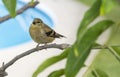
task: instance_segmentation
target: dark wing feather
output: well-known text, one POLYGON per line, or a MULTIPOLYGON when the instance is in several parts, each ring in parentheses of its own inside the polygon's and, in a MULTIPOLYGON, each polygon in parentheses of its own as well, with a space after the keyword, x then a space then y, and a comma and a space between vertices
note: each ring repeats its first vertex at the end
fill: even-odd
POLYGON ((46 35, 49 36, 53 33, 52 29, 51 31, 46 32, 46 35))
POLYGON ((65 37, 65 36, 59 34, 55 32, 55 31, 45 24, 43 25, 45 26, 42 26, 46 28, 42 28, 45 30, 46 34, 48 37, 52 37, 56 38, 65 37))
POLYGON ((49 25, 44 24, 43 28, 46 33, 47 36, 51 36, 54 32, 55 31, 48 26, 49 25))

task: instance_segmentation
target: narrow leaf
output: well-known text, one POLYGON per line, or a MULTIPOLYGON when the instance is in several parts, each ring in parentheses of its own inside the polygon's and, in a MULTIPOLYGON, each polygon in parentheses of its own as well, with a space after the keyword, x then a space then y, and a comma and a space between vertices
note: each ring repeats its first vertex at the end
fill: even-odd
POLYGON ((113 0, 103 0, 102 6, 101 9, 101 15, 104 15, 108 13, 114 8, 117 3, 113 0))
POLYGON ((99 69, 96 69, 92 71, 92 75, 95 77, 109 77, 108 74, 103 71, 99 69))
POLYGON ((64 52, 57 56, 52 57, 48 59, 45 61, 40 65, 39 66, 33 74, 33 76, 31 77, 37 77, 37 75, 43 71, 48 67, 56 63, 56 62, 60 62, 58 61, 62 60, 67 57, 68 53, 69 50, 65 50, 64 52))
POLYGON ((100 12, 100 8, 102 4, 102 0, 96 0, 96 1, 87 12, 86 12, 82 21, 79 28, 78 29, 78 34, 77 35, 79 39, 82 38, 82 37, 86 31, 87 30, 87 26, 95 19, 97 18, 98 15, 99 17, 100 12))
MULTIPOLYGON (((78 72, 83 66, 86 59, 89 54, 92 47, 95 43, 96 39, 100 36, 99 35, 113 24, 113 22, 108 20, 104 20, 100 22, 99 22, 93 26, 89 28, 83 37, 80 41, 80 42, 75 43, 73 47, 71 49, 69 53, 67 63, 65 72, 66 76, 67 77, 75 77, 75 76, 78 72)), ((78 38, 77 40, 79 40, 78 38)))
POLYGON ((11 16, 11 17, 15 17, 16 15, 16 0, 2 0, 5 6, 9 12, 11 16))
POLYGON ((60 69, 60 70, 55 71, 51 73, 48 77, 59 77, 63 75, 64 75, 64 69, 60 69))

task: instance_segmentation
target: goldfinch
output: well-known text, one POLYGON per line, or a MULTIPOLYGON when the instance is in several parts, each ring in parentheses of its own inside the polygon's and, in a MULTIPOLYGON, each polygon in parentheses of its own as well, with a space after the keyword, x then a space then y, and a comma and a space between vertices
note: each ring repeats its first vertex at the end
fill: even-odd
POLYGON ((55 38, 66 37, 62 35, 57 33, 46 24, 39 18, 34 18, 34 19, 29 29, 29 31, 30 35, 34 42, 35 40, 35 42, 39 44, 37 45, 38 47, 39 45, 40 44, 45 44, 53 42, 55 39, 55 38))

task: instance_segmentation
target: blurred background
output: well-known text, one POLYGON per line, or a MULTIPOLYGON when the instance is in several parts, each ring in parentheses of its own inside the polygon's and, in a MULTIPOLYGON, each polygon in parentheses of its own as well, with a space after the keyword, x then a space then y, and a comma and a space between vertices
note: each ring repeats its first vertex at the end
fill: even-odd
MULTIPOLYGON (((97 0, 40 0, 40 4, 35 7, 37 8, 27 10, 26 12, 20 15, 18 15, 15 19, 11 19, 1 24, 0 33, 4 32, 5 33, 1 39, 0 37, 0 43, 2 43, 0 47, 0 64, 2 64, 2 62, 7 62, 19 54, 35 47, 36 43, 32 41, 29 35, 28 30, 33 18, 39 17, 57 32, 66 36, 67 38, 60 39, 56 39, 53 43, 66 43, 73 44, 75 40, 77 29, 86 11, 92 4, 92 3, 97 0), (7 25, 7 29, 5 31, 3 25, 7 25), (16 23, 10 23, 11 21, 16 23), (9 37, 9 38, 6 37, 10 36, 9 37)), ((31 77, 33 73, 40 63, 41 63, 48 58, 52 56, 60 54, 63 51, 56 49, 49 49, 45 50, 42 50, 42 52, 37 52, 23 58, 17 61, 15 64, 8 68, 7 72, 9 73, 8 77, 31 77)), ((92 52, 92 56, 88 61, 88 67, 82 70, 77 76, 78 77, 94 77, 91 73, 92 67, 99 68, 106 72, 109 76, 110 77, 119 77, 120 69, 120 65, 118 61, 114 58, 111 53, 107 52, 106 50, 102 50, 102 52, 92 52)), ((110 29, 109 33, 105 34, 100 40, 105 40, 104 43, 111 45, 119 45, 120 43, 119 39, 120 37, 120 20, 119 22, 120 16, 120 9, 119 11, 120 5, 120 1, 118 0, 103 0, 104 2, 101 11, 101 18, 99 19, 104 18, 109 19, 115 21, 116 24, 110 29)), ((39 77, 47 77, 48 74, 56 69, 58 69, 62 67, 65 67, 65 61, 67 60, 63 60, 55 65, 51 67, 50 67, 45 71, 40 74, 39 77)), ((31 0, 18 0, 17 5, 17 9, 18 9, 30 1, 31 0)), ((3 12, 0 16, 4 16, 4 15, 8 14, 1 1, 0 6, 0 11, 3 12)), ((120 48, 115 48, 116 52, 120 54, 120 48)))

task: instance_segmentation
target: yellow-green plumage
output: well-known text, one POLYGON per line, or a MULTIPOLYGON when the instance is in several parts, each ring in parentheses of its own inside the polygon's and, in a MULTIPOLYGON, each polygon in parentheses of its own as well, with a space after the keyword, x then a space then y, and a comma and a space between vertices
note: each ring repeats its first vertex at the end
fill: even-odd
POLYGON ((44 44, 51 43, 53 41, 54 41, 55 38, 65 37, 64 36, 57 33, 52 29, 44 23, 43 22, 41 19, 37 18, 35 18, 32 23, 29 29, 29 32, 31 37, 36 43, 40 44, 44 44))

